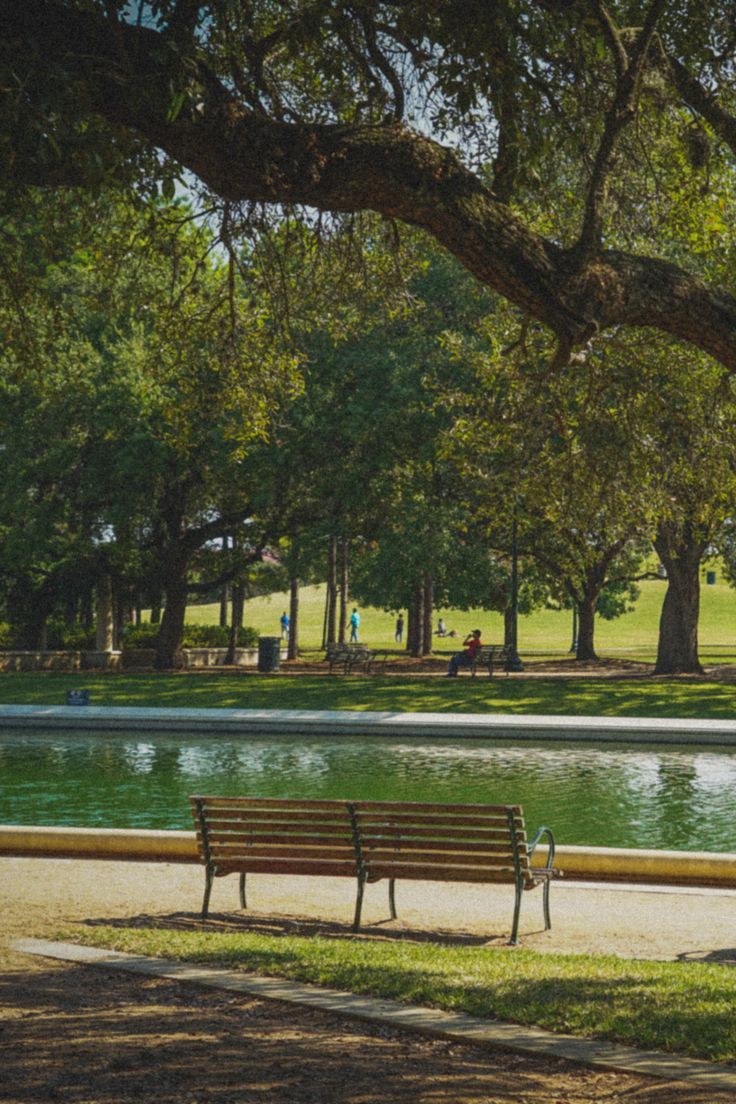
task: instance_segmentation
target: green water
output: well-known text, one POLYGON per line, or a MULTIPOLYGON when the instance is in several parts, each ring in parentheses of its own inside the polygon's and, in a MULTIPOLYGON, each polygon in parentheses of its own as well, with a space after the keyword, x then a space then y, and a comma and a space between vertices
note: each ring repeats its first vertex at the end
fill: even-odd
POLYGON ((192 735, 95 733, 77 734, 0 733, 0 823, 9 824, 168 828, 190 828, 188 794, 247 794, 286 797, 341 797, 399 799, 422 802, 482 802, 523 804, 528 827, 549 824, 560 842, 605 847, 633 847, 715 851, 735 851, 733 794, 736 784, 736 750, 675 747, 556 743, 541 745, 500 741, 396 740, 383 737, 301 737, 192 735))
POLYGON ((78 735, 13 733, 0 733, 0 823, 190 829, 187 798, 190 793, 508 803, 523 804, 529 829, 543 823, 552 826, 559 841, 567 844, 719 851, 735 850, 733 793, 736 782, 736 751, 718 747, 705 749, 599 744, 544 744, 435 739, 253 737, 87 733, 78 735))

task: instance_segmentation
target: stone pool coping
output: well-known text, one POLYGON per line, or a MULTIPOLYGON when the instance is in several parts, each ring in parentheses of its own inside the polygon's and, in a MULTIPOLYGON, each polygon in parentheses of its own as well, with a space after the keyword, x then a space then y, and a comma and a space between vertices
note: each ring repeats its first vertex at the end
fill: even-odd
POLYGON ((477 713, 437 713, 248 709, 78 706, 56 705, 9 705, 0 705, 0 728, 81 729, 136 731, 219 732, 244 735, 273 733, 283 735, 428 737, 609 742, 718 745, 736 746, 736 721, 677 718, 605 717, 557 715, 524 715, 477 713))
POLYGON ((489 1021, 466 1014, 404 1004, 389 999, 375 998, 288 980, 184 962, 179 962, 49 940, 23 939, 14 943, 14 949, 26 954, 171 980, 293 1004, 432 1036, 480 1046, 501 1048, 523 1054, 559 1058, 589 1066, 690 1083, 702 1089, 736 1091, 736 1070, 702 1060, 600 1040, 592 1040, 501 1021, 489 1021))

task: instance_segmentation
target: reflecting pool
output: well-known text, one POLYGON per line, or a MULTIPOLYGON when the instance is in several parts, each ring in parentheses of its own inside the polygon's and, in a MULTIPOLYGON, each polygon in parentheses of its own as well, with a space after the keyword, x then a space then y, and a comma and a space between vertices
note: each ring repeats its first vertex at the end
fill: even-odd
POLYGON ((4 731, 0 735, 0 823, 190 829, 187 796, 192 793, 234 793, 270 796, 393 799, 424 801, 514 803, 523 804, 529 828, 549 823, 561 843, 586 845, 721 851, 736 850, 734 831, 736 750, 715 747, 701 748, 554 742, 541 745, 505 741, 367 737, 300 737, 93 733, 33 733, 4 731))

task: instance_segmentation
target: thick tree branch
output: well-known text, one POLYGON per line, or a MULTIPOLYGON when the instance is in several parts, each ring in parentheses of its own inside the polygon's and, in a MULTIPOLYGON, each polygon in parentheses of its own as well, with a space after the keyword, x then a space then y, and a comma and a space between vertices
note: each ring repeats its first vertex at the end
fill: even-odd
POLYGON ((30 40, 41 54, 66 60, 85 87, 89 109, 116 127, 129 129, 178 160, 225 200, 304 205, 327 211, 371 210, 426 230, 459 259, 478 279, 551 328, 570 349, 581 346, 599 331, 620 324, 654 327, 691 342, 736 370, 736 300, 665 261, 618 252, 594 252, 584 264, 532 231, 449 150, 397 123, 379 126, 323 126, 285 123, 253 112, 202 65, 191 75, 190 99, 172 119, 171 102, 172 59, 159 32, 123 24, 126 63, 122 60, 105 18, 67 7, 56 0, 0 0, 0 17, 15 51, 30 40))
POLYGON ((600 248, 602 236, 609 177, 613 167, 616 147, 621 133, 635 117, 642 77, 652 39, 666 0, 652 0, 643 27, 639 33, 628 57, 622 40, 605 5, 599 0, 594 0, 593 5, 614 59, 617 75, 616 90, 605 117, 603 131, 596 154, 586 199, 582 228, 577 242, 571 251, 571 255, 580 267, 590 261, 600 248))

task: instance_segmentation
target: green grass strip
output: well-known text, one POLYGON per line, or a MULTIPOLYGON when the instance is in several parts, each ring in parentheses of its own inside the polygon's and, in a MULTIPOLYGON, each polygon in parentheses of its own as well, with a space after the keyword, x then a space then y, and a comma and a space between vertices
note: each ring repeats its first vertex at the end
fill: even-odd
POLYGON ((366 710, 400 712, 485 712, 492 713, 733 719, 736 715, 736 685, 698 680, 620 680, 585 678, 568 679, 483 677, 413 679, 390 676, 365 677, 216 674, 161 674, 29 673, 0 674, 0 703, 63 705, 69 688, 90 688, 92 705, 104 706, 342 710, 366 710))
POLYGON ((635 961, 609 956, 541 954, 530 951, 395 941, 294 936, 108 927, 77 927, 58 936, 67 940, 138 954, 187 961, 279 977, 415 1004, 468 1013, 481 1018, 511 1021, 590 1038, 594 1037, 721 1062, 736 1062, 736 971, 727 966, 701 963, 635 961))

